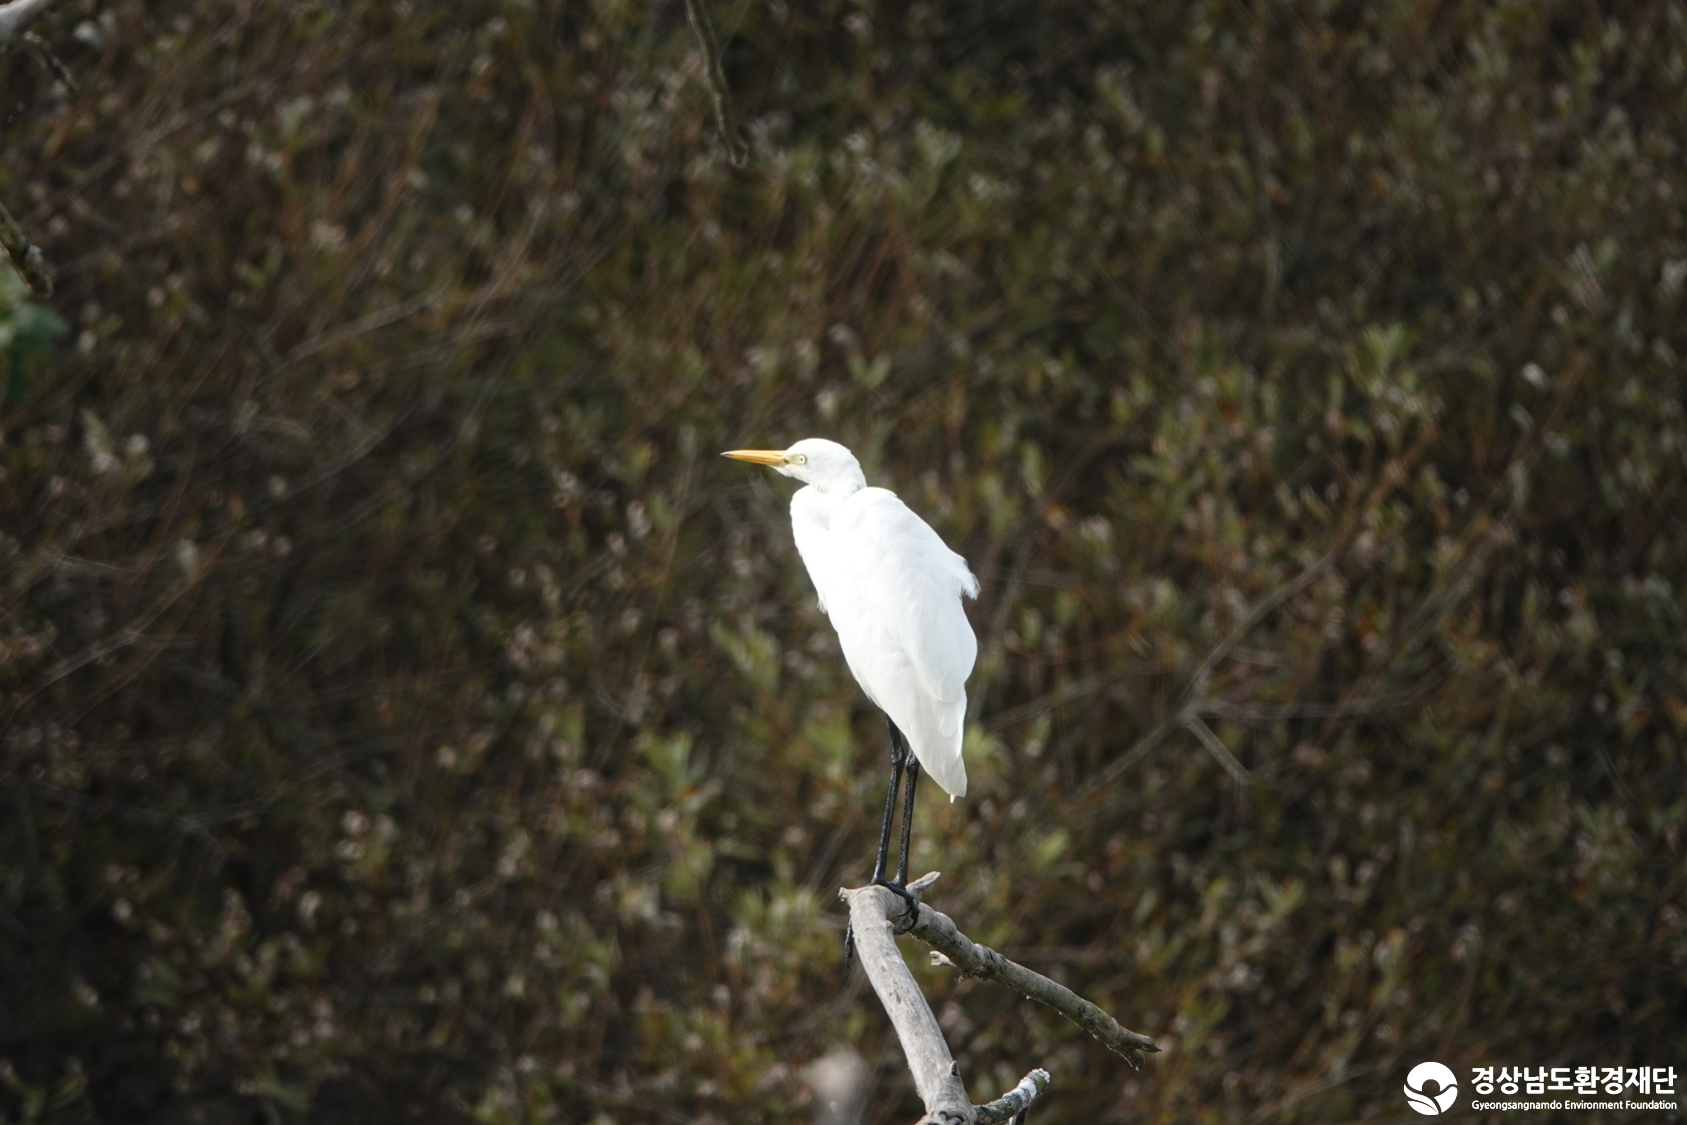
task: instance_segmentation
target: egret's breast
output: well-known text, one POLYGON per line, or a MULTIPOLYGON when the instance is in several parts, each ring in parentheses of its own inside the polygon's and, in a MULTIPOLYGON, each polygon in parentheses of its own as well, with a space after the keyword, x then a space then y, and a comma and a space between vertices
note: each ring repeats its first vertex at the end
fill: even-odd
POLYGON ((817 594, 821 611, 831 616, 838 597, 836 576, 838 552, 831 526, 839 502, 809 485, 792 495, 791 514, 794 539, 817 594))

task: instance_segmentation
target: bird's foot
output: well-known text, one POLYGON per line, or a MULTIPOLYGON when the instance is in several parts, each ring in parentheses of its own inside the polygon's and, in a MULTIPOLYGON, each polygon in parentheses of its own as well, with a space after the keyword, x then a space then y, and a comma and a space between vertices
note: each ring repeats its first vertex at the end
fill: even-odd
MULTIPOLYGON (((933 872, 913 882, 912 886, 881 877, 871 881, 869 885, 884 887, 896 893, 906 902, 908 909, 905 919, 906 924, 895 932, 907 932, 918 918, 920 903, 920 893, 936 881, 939 873, 933 872)), ((843 968, 846 977, 853 961, 855 946, 852 922, 846 921, 844 944, 843 968)))
POLYGON ((873 881, 872 885, 881 886, 894 892, 904 900, 908 907, 907 923, 909 928, 918 918, 920 901, 916 894, 910 891, 905 883, 881 878, 873 881))

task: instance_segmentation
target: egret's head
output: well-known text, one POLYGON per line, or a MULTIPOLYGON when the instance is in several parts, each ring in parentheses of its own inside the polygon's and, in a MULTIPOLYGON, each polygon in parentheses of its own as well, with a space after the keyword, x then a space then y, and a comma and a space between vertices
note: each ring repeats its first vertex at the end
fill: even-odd
POLYGON ((847 495, 865 487, 865 477, 856 458, 846 447, 826 439, 810 438, 799 441, 784 451, 754 450, 737 450, 724 453, 726 457, 770 466, 782 475, 796 479, 813 486, 828 494, 847 495))

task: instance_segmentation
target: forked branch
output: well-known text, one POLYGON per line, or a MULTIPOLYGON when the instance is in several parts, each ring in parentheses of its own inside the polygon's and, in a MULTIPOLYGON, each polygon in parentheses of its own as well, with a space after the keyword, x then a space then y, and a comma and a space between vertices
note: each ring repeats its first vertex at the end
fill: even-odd
MULTIPOLYGON (((857 953, 896 1030, 927 1113, 922 1122, 951 1124, 988 1125, 1017 1118, 1051 1081, 1046 1071, 1035 1069, 1011 1092, 984 1106, 971 1105, 951 1054, 929 1006, 895 946, 894 935, 905 931, 932 946, 934 963, 951 965, 966 975, 992 980, 1055 1009, 1138 1068, 1147 1053, 1159 1050, 1150 1037, 1126 1029, 1098 1007, 1072 991, 965 937, 949 917, 921 903, 913 917, 903 899, 882 886, 840 890, 840 897, 848 904, 857 953)), ((915 899, 940 876, 935 871, 908 885, 915 899)))

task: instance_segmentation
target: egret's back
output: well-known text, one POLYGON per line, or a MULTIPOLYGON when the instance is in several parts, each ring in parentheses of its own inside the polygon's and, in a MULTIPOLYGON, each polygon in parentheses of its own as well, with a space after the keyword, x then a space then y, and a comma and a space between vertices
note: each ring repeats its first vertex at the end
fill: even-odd
POLYGON ((839 501, 801 491, 793 500, 793 524, 802 556, 836 630, 852 673, 873 702, 885 711, 903 733, 925 772, 952 796, 965 796, 966 778, 961 752, 966 708, 965 682, 976 662, 977 642, 960 602, 963 596, 977 597, 978 585, 963 559, 893 493, 880 488, 864 488, 839 501))

